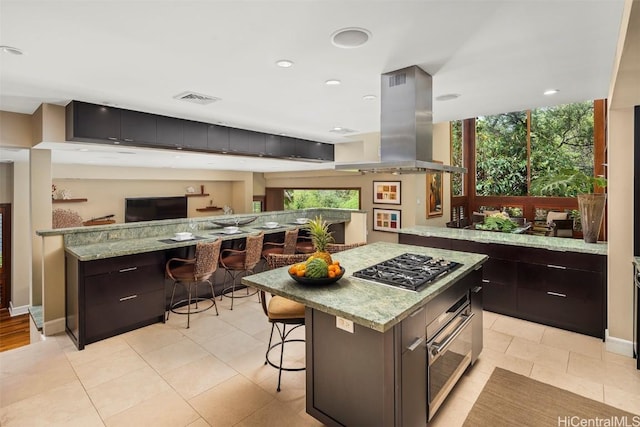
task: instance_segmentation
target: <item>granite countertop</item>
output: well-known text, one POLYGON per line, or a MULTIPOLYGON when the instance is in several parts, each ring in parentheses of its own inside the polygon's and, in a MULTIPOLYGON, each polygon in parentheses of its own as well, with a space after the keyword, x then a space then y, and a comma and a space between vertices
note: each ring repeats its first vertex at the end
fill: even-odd
POLYGON ((355 323, 380 332, 385 332, 449 287, 488 259, 485 255, 399 244, 378 242, 331 255, 346 269, 345 275, 336 283, 317 287, 299 284, 288 276, 287 266, 242 278, 242 283, 278 295, 297 301, 320 311, 351 320, 355 323), (396 288, 352 277, 350 273, 407 252, 425 254, 435 257, 440 257, 458 262, 463 265, 418 293, 396 288))
POLYGON ((436 237, 470 241, 481 243, 492 243, 517 246, 532 247, 556 251, 586 253, 588 254, 607 255, 607 242, 587 243, 580 239, 541 236, 521 234, 516 234, 496 232, 476 230, 426 226, 414 226, 400 229, 400 233, 429 237, 436 237))
POLYGON ((218 239, 227 240, 231 240, 245 237, 249 234, 254 234, 262 231, 266 234, 282 232, 294 226, 284 226, 271 229, 262 229, 257 226, 253 228, 248 226, 240 227, 241 232, 234 234, 226 234, 222 233, 221 229, 199 230, 192 233, 199 239, 176 241, 172 240, 173 234, 161 236, 100 241, 100 242, 87 244, 66 246, 65 250, 77 258, 81 261, 87 261, 120 256, 189 246, 194 245, 198 242, 212 241, 218 239))

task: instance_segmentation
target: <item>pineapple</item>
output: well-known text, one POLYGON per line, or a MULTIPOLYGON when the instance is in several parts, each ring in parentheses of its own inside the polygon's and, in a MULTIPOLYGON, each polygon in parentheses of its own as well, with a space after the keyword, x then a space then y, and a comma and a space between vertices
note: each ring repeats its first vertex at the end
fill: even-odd
POLYGON ((323 220, 321 216, 319 216, 314 219, 309 221, 306 225, 312 240, 313 245, 316 250, 311 256, 315 258, 322 258, 328 265, 332 265, 332 259, 330 253, 326 251, 327 244, 333 242, 332 232, 328 231, 329 224, 323 220))

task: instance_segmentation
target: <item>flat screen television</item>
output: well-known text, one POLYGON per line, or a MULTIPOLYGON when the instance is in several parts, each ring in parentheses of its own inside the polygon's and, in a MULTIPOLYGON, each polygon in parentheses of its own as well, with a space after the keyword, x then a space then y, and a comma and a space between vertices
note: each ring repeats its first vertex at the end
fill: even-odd
POLYGON ((184 196, 178 196, 174 197, 157 197, 125 198, 125 222, 134 222, 168 219, 183 218, 187 218, 187 198, 184 196))

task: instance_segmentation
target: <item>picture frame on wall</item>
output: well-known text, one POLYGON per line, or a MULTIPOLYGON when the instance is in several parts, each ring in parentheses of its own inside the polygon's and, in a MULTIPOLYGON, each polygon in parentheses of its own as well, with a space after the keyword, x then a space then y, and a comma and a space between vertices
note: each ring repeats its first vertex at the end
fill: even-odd
POLYGON ((373 181, 373 203, 380 204, 401 204, 401 181, 373 181))
MULTIPOLYGON (((426 174, 426 214, 427 218, 438 217, 443 215, 443 175, 441 171, 437 172, 433 171, 426 174)), ((441 161, 436 163, 442 163, 441 161)))
POLYGON ((401 227, 401 211, 394 209, 387 209, 373 208, 373 230, 378 231, 384 231, 397 232, 401 227))

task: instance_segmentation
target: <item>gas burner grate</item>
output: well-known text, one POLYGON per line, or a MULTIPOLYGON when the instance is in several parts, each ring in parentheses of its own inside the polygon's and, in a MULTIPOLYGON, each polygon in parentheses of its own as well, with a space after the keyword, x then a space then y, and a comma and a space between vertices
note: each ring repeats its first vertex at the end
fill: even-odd
POLYGON ((353 276, 363 279, 398 287, 415 291, 421 290, 429 284, 449 273, 461 265, 456 262, 419 254, 406 253, 390 259, 360 270, 353 273, 353 276))

